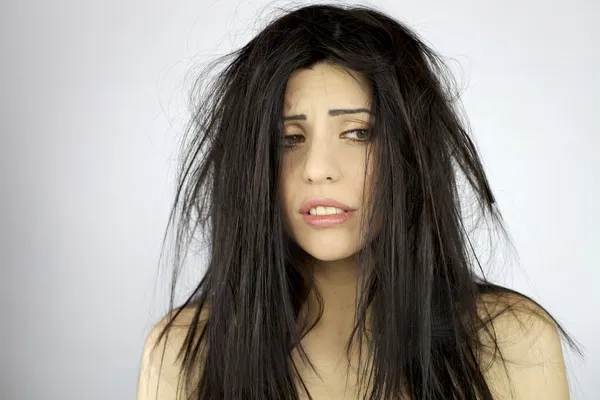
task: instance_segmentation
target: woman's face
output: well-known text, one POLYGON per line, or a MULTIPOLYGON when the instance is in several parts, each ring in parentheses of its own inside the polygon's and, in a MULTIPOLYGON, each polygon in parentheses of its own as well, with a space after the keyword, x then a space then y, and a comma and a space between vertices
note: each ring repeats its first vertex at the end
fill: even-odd
MULTIPOLYGON (((359 233, 360 219, 366 217, 366 208, 361 203, 364 183, 368 191, 372 160, 369 156, 369 166, 364 168, 369 146, 366 141, 370 120, 371 88, 363 75, 352 72, 356 80, 347 71, 327 63, 317 63, 310 69, 297 70, 288 80, 284 100, 284 114, 282 179, 284 222, 285 230, 301 248, 318 260, 329 261, 345 259, 359 251, 364 245, 364 240, 359 233), (305 201, 314 197, 328 197, 346 205, 354 211, 336 216, 306 216, 301 213, 305 201), (325 225, 327 219, 333 220, 337 218, 345 222, 325 225), (310 223, 309 218, 322 220, 310 223)), ((321 214, 325 209, 316 208, 309 212, 321 214)), ((325 208, 329 213, 333 210, 325 208)))

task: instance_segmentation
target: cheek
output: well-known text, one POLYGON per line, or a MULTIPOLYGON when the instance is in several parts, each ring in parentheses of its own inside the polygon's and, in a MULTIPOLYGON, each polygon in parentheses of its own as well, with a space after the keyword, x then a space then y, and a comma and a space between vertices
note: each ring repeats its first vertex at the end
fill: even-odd
POLYGON ((282 193, 282 200, 286 205, 290 201, 290 197, 292 196, 291 190, 291 186, 292 174, 289 165, 283 164, 280 176, 280 180, 279 185, 281 189, 282 193))
POLYGON ((294 207, 294 189, 295 183, 293 177, 292 172, 290 168, 284 165, 280 177, 281 177, 279 186, 281 191, 281 208, 283 221, 286 231, 293 216, 292 214, 294 207))
POLYGON ((359 192, 358 194, 360 195, 363 189, 363 185, 365 186, 365 190, 369 190, 370 180, 371 182, 372 167, 368 165, 365 165, 366 159, 365 154, 359 154, 349 163, 348 163, 345 174, 349 179, 351 183, 359 192))

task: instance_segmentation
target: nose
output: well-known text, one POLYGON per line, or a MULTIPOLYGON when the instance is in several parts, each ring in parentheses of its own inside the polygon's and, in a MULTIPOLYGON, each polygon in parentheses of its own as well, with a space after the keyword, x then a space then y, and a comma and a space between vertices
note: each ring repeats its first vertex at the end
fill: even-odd
POLYGON ((310 145, 307 151, 303 173, 303 178, 306 182, 313 183, 318 183, 327 182, 332 183, 338 181, 341 175, 338 158, 336 154, 335 143, 329 139, 317 139, 311 141, 310 145))

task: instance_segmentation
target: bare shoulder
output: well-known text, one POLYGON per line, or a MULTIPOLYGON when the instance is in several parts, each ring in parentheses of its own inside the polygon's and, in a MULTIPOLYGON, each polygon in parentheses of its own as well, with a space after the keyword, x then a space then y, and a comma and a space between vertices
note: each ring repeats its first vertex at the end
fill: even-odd
POLYGON ((534 302, 519 294, 483 295, 480 302, 480 314, 483 320, 491 320, 481 332, 480 337, 485 349, 479 357, 486 381, 496 399, 524 399, 543 398, 547 400, 569 400, 569 391, 561 342, 558 329, 550 316, 534 302))
MULTIPOLYGON (((176 309, 164 317, 152 328, 145 341, 143 351, 138 382, 137 400, 174 400, 178 399, 177 389, 182 369, 182 364, 179 355, 192 322, 196 311, 195 306, 181 309, 176 309)), ((196 336, 198 336, 208 315, 208 307, 204 307, 199 317, 197 326, 198 330, 196 336)))

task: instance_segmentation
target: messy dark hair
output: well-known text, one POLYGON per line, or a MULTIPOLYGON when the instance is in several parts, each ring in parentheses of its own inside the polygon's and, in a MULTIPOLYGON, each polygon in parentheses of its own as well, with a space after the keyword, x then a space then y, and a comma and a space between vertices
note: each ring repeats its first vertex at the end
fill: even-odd
MULTIPOLYGON (((299 311, 313 285, 310 256, 287 235, 282 225, 281 182, 283 96, 288 79, 293 72, 326 62, 363 74, 371 85, 373 121, 369 129, 374 168, 373 183, 363 192, 370 211, 361 230, 367 244, 354 257, 361 273, 354 328, 350 342, 367 340, 371 370, 360 374, 361 384, 370 387, 369 399, 394 399, 406 393, 413 399, 492 399, 480 355, 489 350, 502 359, 490 321, 501 313, 480 312, 482 299, 495 299, 496 303, 515 295, 533 301, 519 292, 487 281, 465 226, 463 207, 466 193, 459 185, 461 179, 471 191, 482 220, 504 236, 508 235, 477 151, 459 111, 459 97, 451 74, 441 58, 406 25, 373 8, 330 5, 314 5, 290 9, 270 23, 243 47, 218 60, 228 62, 213 82, 200 75, 193 92, 198 101, 188 128, 175 199, 168 226, 177 223, 174 290, 181 259, 197 233, 205 234, 208 262, 206 273, 188 299, 176 309, 171 295, 171 318, 160 333, 163 338, 182 309, 195 310, 179 355, 182 365, 179 385, 188 398, 241 400, 298 399, 298 368, 290 359, 290 350, 299 347, 307 363, 299 341, 317 322, 299 321, 299 311), (372 229, 378 216, 385 215, 377 232, 372 229), (372 326, 367 326, 367 308, 372 309, 372 326), (482 341, 482 331, 492 338, 491 345, 482 341), (210 309, 204 321, 201 316, 204 309, 210 309)), ((577 352, 577 345, 552 317, 561 334, 577 352)))

